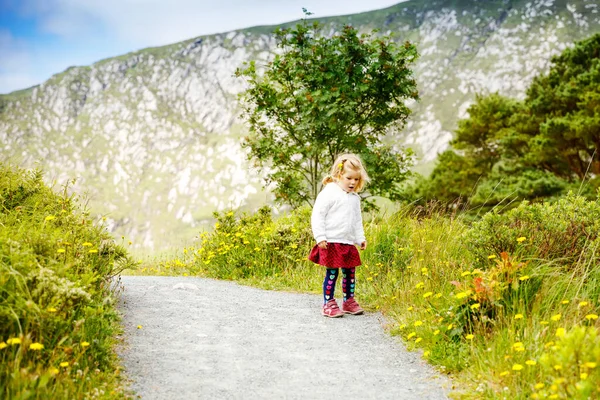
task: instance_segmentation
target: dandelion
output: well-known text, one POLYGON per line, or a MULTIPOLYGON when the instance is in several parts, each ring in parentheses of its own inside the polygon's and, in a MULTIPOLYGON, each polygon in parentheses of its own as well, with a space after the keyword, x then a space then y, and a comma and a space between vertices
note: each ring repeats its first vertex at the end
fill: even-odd
POLYGON ((49 215, 45 217, 45 221, 50 221, 55 219, 57 218, 53 215, 49 215))
POLYGON ((94 254, 92 253, 98 253, 98 250, 96 249, 91 249, 87 252, 90 253, 94 254))
POLYGON ((137 325, 137 329, 142 329, 142 325, 137 325))
POLYGON ((399 329, 402 330, 406 328, 408 326, 405 324, 403 324, 399 326, 399 329))
POLYGON ((86 247, 90 247, 94 245, 93 244, 89 242, 84 242, 82 245, 82 246, 86 247))
POLYGON ((515 364, 512 366, 512 370, 517 371, 519 371, 523 369, 523 366, 520 364, 515 364))
POLYGON ((519 237, 518 239, 517 237, 517 242, 521 243, 526 240, 526 237, 519 237))
POLYGON ((37 343, 34 343, 30 344, 29 349, 37 351, 38 350, 42 350, 44 347, 44 345, 36 342, 37 343))
POLYGON ((510 374, 510 372, 508 371, 504 371, 499 374, 502 378, 502 376, 506 376, 510 374))
POLYGON ((565 328, 557 328, 555 335, 555 336, 559 337, 563 337, 565 334, 565 328))
POLYGON ((416 336, 416 332, 411 332, 407 337, 407 339, 411 339, 412 337, 416 336))
POLYGON ((557 371, 560 370, 562 370, 562 366, 557 364, 556 366, 555 364, 553 368, 557 371))
POLYGON ((553 394, 548 397, 550 399, 557 399, 559 397, 558 394, 553 394))
POLYGON ((58 365, 61 367, 67 367, 69 366, 69 362, 62 362, 58 365))
POLYGON ((423 357, 427 358, 430 354, 430 351, 426 351, 423 353, 423 357))
POLYGON ((589 314, 585 316, 586 319, 591 321, 592 320, 596 320, 598 319, 598 315, 594 314, 589 314))
POLYGON ((557 315, 553 315, 551 318, 552 321, 556 321, 555 322, 560 320, 561 318, 561 314, 555 314, 557 315))
POLYGON ((47 310, 48 312, 53 313, 57 311, 57 309, 53 307, 48 307, 47 310))
POLYGON ((545 387, 545 384, 543 383, 536 383, 534 387, 537 390, 539 390, 545 387))
POLYGON ((524 318, 523 314, 516 314, 514 317, 515 320, 523 319, 524 318))
POLYGON ((3 340, 1 343, 0 341, 0 350, 4 349, 4 348, 8 347, 7 342, 6 344, 3 340))
POLYGON ((415 287, 415 289, 419 289, 423 287, 424 287, 424 283, 423 282, 419 282, 415 287))
POLYGON ((496 255, 492 255, 494 254, 490 255, 489 254, 488 259, 492 259, 496 258, 496 255))
POLYGON ((423 298, 427 298, 433 295, 433 293, 431 292, 425 292, 427 293, 423 294, 423 298))
POLYGON ((471 291, 469 290, 462 292, 456 294, 455 296, 457 299, 461 299, 467 297, 471 294, 471 291))
POLYGON ((433 334, 435 336, 437 336, 440 332, 440 330, 438 329, 434 331, 433 334))
POLYGON ((552 341, 550 341, 548 342, 543 346, 546 348, 548 348, 554 345, 556 343, 552 341))
POLYGON ((524 363, 530 366, 533 366, 537 364, 538 363, 534 360, 530 360, 532 359, 528 360, 524 363))
POLYGON ((469 334, 464 337, 468 340, 472 340, 474 337, 474 335, 473 334, 469 334))
POLYGON ((51 375, 55 375, 60 371, 57 368, 53 367, 52 367, 48 369, 48 371, 51 375))
POLYGON ((368 276, 367 281, 373 281, 373 277, 369 277, 368 276))
POLYGON ((581 373, 580 375, 580 379, 582 380, 586 380, 588 378, 588 374, 586 373, 581 373))
POLYGON ((449 324, 447 327, 447 330, 451 330, 453 328, 453 324, 449 324))
POLYGON ((570 302, 567 300, 563 300, 562 299, 561 304, 567 304, 570 302))
POLYGON ((586 367, 591 369, 596 368, 597 364, 596 362, 587 362, 583 365, 585 366, 586 366, 586 367))
POLYGON ((589 303, 586 301, 581 301, 578 306, 581 307, 587 306, 589 303))
POLYGON ((225 215, 229 216, 233 216, 234 215, 233 211, 231 211, 225 215))
POLYGON ((419 320, 420 321, 416 321, 414 324, 415 328, 416 327, 423 325, 423 322, 419 320))
POLYGON ((254 250, 255 251, 259 251, 262 250, 258 247, 255 247, 254 250))
POLYGON ((541 322, 540 320, 540 325, 548 325, 549 323, 548 321, 542 320, 541 322))
POLYGON ((531 278, 527 275, 525 275, 520 277, 519 278, 520 281, 525 281, 531 278))
POLYGON ((480 308, 480 303, 475 303, 470 306, 471 310, 475 310, 480 308))
POLYGON ((80 342, 82 343, 80 344, 82 348, 85 348, 89 346, 90 344, 90 343, 86 341, 82 341, 84 342, 80 342))
POLYGON ((461 277, 467 276, 471 274, 471 272, 469 271, 465 271, 461 273, 461 277))
POLYGON ((19 338, 10 338, 5 342, 10 345, 14 345, 21 344, 21 339, 19 338))
POLYGON ((411 306, 407 308, 407 311, 411 311, 415 308, 412 306, 411 306))
POLYGON ((422 341, 422 338, 418 337, 420 338, 418 338, 415 340, 415 344, 420 343, 418 342, 422 341))
POLYGON ((244 240, 243 243, 244 244, 248 244, 251 243, 247 240, 244 240))
POLYGON ((57 248, 57 253, 65 253, 66 250, 63 248, 59 248, 58 250, 57 248))

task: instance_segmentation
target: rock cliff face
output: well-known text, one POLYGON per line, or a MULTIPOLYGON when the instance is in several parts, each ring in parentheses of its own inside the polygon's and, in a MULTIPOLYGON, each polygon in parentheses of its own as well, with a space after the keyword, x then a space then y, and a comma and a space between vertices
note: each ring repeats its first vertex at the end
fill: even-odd
MULTIPOLYGON (((261 189, 259 176, 249 166, 238 142, 246 129, 237 116, 237 94, 244 89, 244 81, 233 76, 235 69, 249 59, 268 59, 275 44, 271 33, 275 27, 258 27, 197 38, 168 46, 147 49, 100 61, 90 66, 70 68, 38 86, 0 97, 0 159, 27 167, 43 166, 48 179, 60 185, 76 177, 75 190, 89 195, 91 212, 106 217, 106 224, 116 235, 131 238, 137 246, 161 248, 193 237, 210 219, 213 211, 231 207, 251 209, 270 200, 269 194, 261 189)), ((349 23, 365 31, 377 28, 383 33, 393 32, 399 41, 410 40, 417 44, 421 56, 415 70, 422 101, 413 105, 414 113, 404 132, 389 132, 393 141, 416 149, 421 166, 429 164, 447 147, 457 120, 464 116, 476 93, 498 92, 520 98, 533 77, 547 70, 551 57, 576 42, 600 31, 600 5, 594 0, 479 1, 475 0, 427 1, 413 0, 382 10, 347 16, 321 19, 330 33, 342 24, 349 23)))

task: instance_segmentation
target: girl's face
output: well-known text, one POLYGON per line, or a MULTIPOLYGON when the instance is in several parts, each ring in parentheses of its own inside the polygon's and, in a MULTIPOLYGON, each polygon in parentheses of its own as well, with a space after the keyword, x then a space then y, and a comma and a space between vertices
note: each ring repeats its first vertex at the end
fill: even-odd
POLYGON ((361 175, 360 172, 351 170, 345 170, 340 176, 337 183, 341 188, 347 192, 354 192, 359 183, 361 179, 361 175))

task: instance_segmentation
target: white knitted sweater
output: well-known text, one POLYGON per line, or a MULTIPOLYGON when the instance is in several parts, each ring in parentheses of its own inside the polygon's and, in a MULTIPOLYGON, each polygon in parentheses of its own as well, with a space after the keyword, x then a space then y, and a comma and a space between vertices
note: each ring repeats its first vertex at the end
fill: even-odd
POLYGON ((337 183, 333 182, 326 185, 318 195, 312 211, 311 224, 314 238, 318 244, 323 240, 333 243, 360 244, 365 241, 364 229, 363 228, 360 204, 360 196, 356 193, 344 191, 337 183))

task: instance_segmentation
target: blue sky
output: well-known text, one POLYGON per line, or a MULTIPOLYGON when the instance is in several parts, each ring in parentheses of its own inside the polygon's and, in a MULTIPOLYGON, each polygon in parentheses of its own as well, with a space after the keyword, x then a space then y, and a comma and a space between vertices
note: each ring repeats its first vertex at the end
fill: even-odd
POLYGON ((229 31, 257 25, 273 25, 302 18, 302 6, 314 13, 315 17, 350 14, 388 7, 403 0, 278 0, 167 0, 0 0, 0 93, 7 93, 41 83, 53 75, 75 65, 88 65, 100 60, 148 47, 164 45, 203 35, 229 31))

